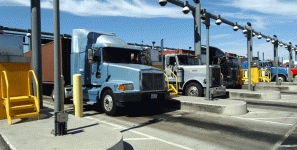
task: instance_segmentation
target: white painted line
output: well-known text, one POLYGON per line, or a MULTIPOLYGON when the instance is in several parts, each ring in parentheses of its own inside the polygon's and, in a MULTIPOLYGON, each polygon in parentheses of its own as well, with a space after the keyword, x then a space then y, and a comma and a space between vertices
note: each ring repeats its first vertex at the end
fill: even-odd
POLYGON ((297 145, 282 145, 279 147, 289 147, 287 148, 292 147, 297 147, 297 145))
POLYGON ((231 116, 229 117, 235 118, 247 120, 250 120, 255 121, 255 120, 268 123, 277 124, 284 125, 288 125, 292 126, 293 124, 280 123, 280 122, 266 121, 261 120, 250 118, 245 118, 239 117, 231 116))
POLYGON ((295 123, 289 131, 277 142, 276 143, 271 149, 271 150, 275 150, 279 149, 279 148, 281 145, 290 135, 291 134, 294 132, 297 126, 297 123, 295 123))
POLYGON ((83 117, 85 118, 97 121, 110 125, 118 128, 122 128, 124 129, 126 128, 115 124, 114 124, 103 121, 99 120, 99 119, 88 116, 87 117, 83 117))
POLYGON ((117 127, 112 129, 117 130, 121 129, 121 130, 126 128, 119 127, 121 128, 117 127))
POLYGON ((182 115, 171 115, 174 117, 182 117, 182 115))
POLYGON ((125 141, 130 140, 155 140, 152 138, 124 138, 123 140, 125 141))
MULTIPOLYGON (((158 138, 142 133, 137 131, 129 130, 131 132, 141 135, 145 136, 151 139, 153 139, 166 143, 170 145, 174 145, 174 146, 182 148, 188 150, 194 150, 194 149, 187 147, 177 144, 171 142, 158 138)), ((124 127, 111 123, 104 121, 101 120, 97 118, 94 118, 89 116, 87 117, 83 117, 86 118, 98 121, 102 123, 104 123, 112 126, 124 128, 124 127)))
POLYGON ((274 118, 252 118, 255 119, 282 119, 293 118, 297 118, 297 117, 276 117, 274 118))
POLYGON ((195 112, 192 110, 179 110, 177 111, 188 112, 195 112))
POLYGON ((255 113, 259 114, 260 113, 272 113, 270 112, 248 112, 247 114, 255 113))

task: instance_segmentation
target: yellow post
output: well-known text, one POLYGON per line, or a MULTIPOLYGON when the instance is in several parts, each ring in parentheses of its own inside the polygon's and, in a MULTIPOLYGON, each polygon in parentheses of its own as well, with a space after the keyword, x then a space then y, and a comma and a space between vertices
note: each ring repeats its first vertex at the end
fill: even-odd
POLYGON ((74 107, 75 111, 74 112, 75 116, 79 117, 83 117, 83 100, 82 83, 82 76, 80 74, 76 74, 74 75, 73 76, 73 99, 74 107))
POLYGON ((62 93, 61 91, 62 97, 61 101, 62 99, 62 111, 64 111, 64 99, 65 99, 64 95, 65 97, 64 92, 64 83, 65 85, 64 77, 65 76, 61 75, 61 87, 62 93))

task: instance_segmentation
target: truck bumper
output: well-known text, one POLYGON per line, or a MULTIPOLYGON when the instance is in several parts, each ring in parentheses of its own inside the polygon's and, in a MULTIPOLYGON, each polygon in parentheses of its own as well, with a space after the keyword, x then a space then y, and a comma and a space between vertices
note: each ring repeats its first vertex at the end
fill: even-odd
POLYGON ((216 87, 210 88, 210 94, 214 97, 221 96, 225 96, 226 94, 226 86, 219 86, 221 87, 216 87))
POLYGON ((162 99, 168 99, 170 97, 170 93, 167 91, 163 91, 165 92, 158 92, 140 93, 114 93, 115 98, 117 102, 116 105, 119 106, 123 106, 126 104, 124 103, 138 102, 150 100, 152 100, 157 99, 155 100, 162 99), (156 96, 158 97, 155 97, 156 96))

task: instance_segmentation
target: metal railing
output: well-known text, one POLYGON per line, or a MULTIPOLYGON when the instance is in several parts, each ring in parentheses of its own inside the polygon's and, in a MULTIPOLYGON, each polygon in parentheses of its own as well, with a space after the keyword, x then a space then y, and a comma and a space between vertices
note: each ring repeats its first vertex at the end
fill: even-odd
MULTIPOLYGON (((6 105, 7 108, 10 108, 10 100, 9 89, 9 85, 6 71, 2 71, 1 74, 1 81, 2 95, 2 99, 6 99, 4 97, 4 92, 3 79, 2 75, 4 74, 6 85, 6 89, 7 93, 6 97, 7 95, 7 100, 5 101, 6 105)), ((10 115, 10 111, 9 109, 6 109, 6 112, 9 117, 10 115)))
POLYGON ((167 85, 168 89, 172 89, 173 91, 176 95, 177 97, 178 91, 178 85, 177 76, 170 70, 164 70, 164 72, 166 71, 170 71, 174 76, 176 80, 176 88, 174 88, 174 86, 170 84, 169 83, 169 79, 167 75, 165 74, 167 73, 164 73, 164 74, 167 79, 167 85))
POLYGON ((30 74, 31 72, 33 76, 35 81, 36 87, 36 91, 37 89, 36 95, 37 95, 35 99, 34 99, 37 110, 35 111, 40 112, 40 108, 39 99, 40 98, 39 95, 39 90, 38 81, 34 71, 33 70, 29 70, 28 73, 28 85, 29 91, 28 89, 29 93, 29 95, 30 97, 32 92, 31 91, 32 87, 31 89, 32 82, 30 74))
POLYGON ((272 81, 271 80, 271 72, 266 69, 260 69, 260 78, 267 81, 268 82, 272 81), (267 72, 267 77, 266 75, 267 72))

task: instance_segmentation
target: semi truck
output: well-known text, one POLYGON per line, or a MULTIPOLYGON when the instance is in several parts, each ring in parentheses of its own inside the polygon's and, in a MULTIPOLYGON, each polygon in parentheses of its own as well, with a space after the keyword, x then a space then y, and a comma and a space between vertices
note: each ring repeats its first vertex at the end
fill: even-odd
MULTIPOLYGON (((176 81, 178 85, 177 90, 181 92, 187 96, 196 96, 200 97, 204 96, 206 87, 206 67, 205 62, 203 65, 199 65, 195 60, 195 56, 190 54, 195 52, 194 51, 178 50, 173 51, 164 51, 164 68, 167 75, 169 79, 169 83, 174 85, 176 88, 176 81)), ((226 96, 226 87, 221 85, 221 71, 219 65, 210 65, 210 72, 211 78, 210 89, 210 93, 213 97, 222 96, 226 96)), ((158 52, 152 52, 155 50, 145 51, 150 54, 149 58, 146 54, 144 54, 146 61, 150 63, 148 64, 161 69, 163 65, 160 62, 161 57, 159 57, 158 52), (160 59, 153 59, 158 58, 160 59)))
MULTIPOLYGON (((237 59, 235 54, 229 56, 230 53, 226 53, 226 54, 220 49, 212 46, 210 46, 209 51, 209 64, 214 65, 219 65, 221 69, 222 77, 222 84, 228 88, 239 88, 244 84, 241 81, 239 69, 240 66, 239 65, 238 59, 237 59), (225 55, 227 54, 229 55, 228 56, 225 55)), ((183 54, 187 54, 194 55, 194 51, 179 50, 176 50, 172 51, 167 51, 163 53, 165 54, 172 53, 183 54)), ((202 64, 206 64, 206 46, 203 45, 201 48, 202 58, 202 64)))
MULTIPOLYGON (((266 69, 271 72, 271 79, 272 81, 276 81, 276 68, 273 63, 273 62, 265 60, 263 61, 264 60, 259 60, 259 63, 257 63, 257 67, 259 67, 261 69, 266 69)), ((288 81, 288 68, 284 67, 280 67, 279 65, 278 70, 278 79, 281 83, 282 82, 288 81)), ((243 69, 248 69, 248 61, 246 60, 241 64, 243 67, 243 69)))
POLYGON ((231 56, 221 56, 221 55, 217 57, 218 61, 217 62, 220 66, 221 68, 221 72, 223 76, 223 82, 226 87, 231 88, 237 88, 241 89, 241 87, 243 84, 243 82, 241 82, 239 65, 238 58, 231 56))
MULTIPOLYGON (((164 72, 159 69, 141 64, 141 58, 140 57, 141 49, 132 48, 124 41, 114 34, 107 33, 84 29, 74 29, 71 41, 71 52, 63 52, 63 46, 61 51, 62 55, 62 66, 64 78, 69 81, 65 83, 65 98, 72 98, 72 92, 73 74, 81 74, 83 87, 83 97, 84 101, 90 104, 100 104, 104 112, 108 115, 114 115, 118 112, 118 108, 126 106, 129 102, 138 102, 144 100, 151 100, 153 99, 160 100, 169 98, 169 94, 165 79, 164 72), (66 56, 70 60, 63 60, 66 56), (136 59, 131 59, 132 57, 136 59)), ((43 71, 49 64, 53 69, 53 62, 45 64, 43 60, 43 71)), ((44 48, 42 52, 47 51, 44 48)), ((53 49, 48 49, 49 51, 53 51, 53 49)))

